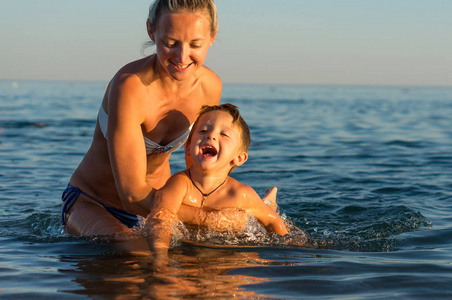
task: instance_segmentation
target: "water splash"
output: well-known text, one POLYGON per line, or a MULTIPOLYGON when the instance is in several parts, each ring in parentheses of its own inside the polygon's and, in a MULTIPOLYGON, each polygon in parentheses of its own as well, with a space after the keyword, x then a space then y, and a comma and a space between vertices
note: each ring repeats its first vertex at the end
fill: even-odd
POLYGON ((395 251, 399 245, 404 242, 401 234, 421 230, 426 230, 430 229, 432 224, 420 213, 402 205, 381 207, 377 206, 371 207, 363 207, 355 205, 350 205, 344 207, 328 218, 316 222, 304 220, 307 227, 309 227, 310 238, 309 243, 316 248, 353 251, 366 252, 382 252, 395 251))
POLYGON ((34 213, 27 218, 27 222, 31 228, 31 232, 33 236, 50 237, 60 237, 65 235, 63 228, 61 224, 61 220, 59 215, 42 213, 34 213))
POLYGON ((284 236, 274 233, 268 233, 259 223, 254 217, 249 217, 244 230, 238 233, 231 231, 224 231, 220 232, 204 228, 188 228, 182 223, 177 224, 171 246, 173 247, 181 245, 182 242, 186 242, 209 246, 226 247, 253 247, 276 246, 288 247, 294 246, 305 247, 307 240, 307 234, 293 225, 290 221, 284 220, 290 233, 284 236))
MULTIPOLYGON (((335 214, 331 214, 328 219, 326 213, 317 219, 306 217, 291 221, 291 217, 285 214, 279 213, 289 231, 288 235, 284 236, 274 233, 267 233, 255 218, 250 217, 246 223, 245 229, 239 233, 228 231, 220 232, 203 228, 189 228, 180 222, 175 227, 171 247, 177 247, 186 242, 202 245, 220 247, 266 247, 270 246, 285 247, 303 247, 364 252, 382 252, 395 251, 399 245, 403 243, 402 233, 431 229, 432 225, 422 214, 402 205, 381 207, 363 207, 355 205, 349 205, 337 210, 335 214)), ((131 234, 127 235, 103 236, 97 236, 81 238, 66 235, 61 225, 59 214, 39 213, 33 213, 21 222, 17 223, 13 231, 6 226, 2 228, 2 235, 11 235, 31 241, 45 243, 76 238, 93 242, 97 244, 109 244, 113 240, 126 240, 147 237, 147 230, 144 225, 133 229, 131 234)))

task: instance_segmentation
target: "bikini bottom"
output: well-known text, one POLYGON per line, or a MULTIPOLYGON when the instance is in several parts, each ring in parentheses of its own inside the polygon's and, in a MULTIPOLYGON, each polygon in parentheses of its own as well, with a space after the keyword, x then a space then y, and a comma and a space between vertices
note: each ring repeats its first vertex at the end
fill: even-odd
POLYGON ((62 209, 62 224, 65 225, 65 215, 70 209, 73 205, 80 194, 82 194, 89 198, 93 200, 102 206, 111 214, 122 223, 129 228, 135 227, 140 225, 140 218, 138 215, 130 213, 121 209, 115 208, 104 204, 98 200, 90 196, 78 188, 68 184, 67 188, 64 191, 62 195, 62 200, 64 203, 62 209))

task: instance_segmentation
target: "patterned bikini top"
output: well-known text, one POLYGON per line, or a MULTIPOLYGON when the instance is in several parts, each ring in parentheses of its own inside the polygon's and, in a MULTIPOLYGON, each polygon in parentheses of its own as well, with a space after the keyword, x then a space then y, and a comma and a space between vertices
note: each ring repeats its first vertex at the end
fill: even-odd
MULTIPOLYGON (((188 130, 180 136, 171 142, 164 146, 160 145, 144 136, 143 137, 145 142, 146 150, 146 154, 150 154, 171 153, 177 150, 183 146, 189 135, 192 125, 188 130)), ((107 132, 108 116, 101 104, 98 115, 98 120, 100 128, 105 138, 107 139, 107 132)))

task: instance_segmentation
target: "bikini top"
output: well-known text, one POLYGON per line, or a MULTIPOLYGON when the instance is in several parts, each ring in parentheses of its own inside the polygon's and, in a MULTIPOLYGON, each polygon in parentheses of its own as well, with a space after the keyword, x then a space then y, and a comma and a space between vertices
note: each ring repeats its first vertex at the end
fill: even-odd
MULTIPOLYGON (((179 149, 185 142, 190 132, 192 125, 188 130, 180 136, 171 142, 164 146, 160 145, 144 136, 144 138, 146 149, 146 154, 154 154, 167 153, 171 153, 179 149)), ((107 132, 108 116, 101 104, 98 115, 98 120, 100 128, 105 138, 107 138, 107 132)))

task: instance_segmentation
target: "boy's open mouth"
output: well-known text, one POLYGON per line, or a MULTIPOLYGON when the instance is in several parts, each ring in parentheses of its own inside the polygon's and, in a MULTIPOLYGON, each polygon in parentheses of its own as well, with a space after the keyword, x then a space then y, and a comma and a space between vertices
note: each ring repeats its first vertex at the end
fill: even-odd
POLYGON ((206 157, 212 157, 217 155, 217 149, 210 145, 206 145, 202 147, 201 148, 201 154, 206 157))

